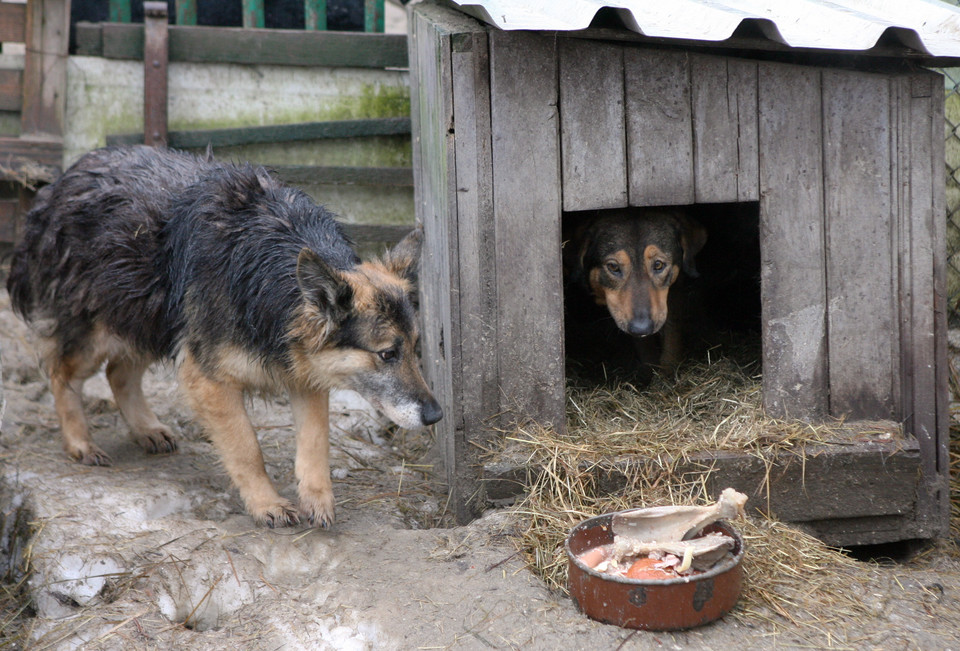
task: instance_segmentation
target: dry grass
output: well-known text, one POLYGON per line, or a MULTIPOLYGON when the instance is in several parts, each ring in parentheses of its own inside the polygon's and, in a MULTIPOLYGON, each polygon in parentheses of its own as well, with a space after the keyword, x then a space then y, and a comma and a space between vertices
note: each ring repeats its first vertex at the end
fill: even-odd
MULTIPOLYGON (((737 450, 764 458, 812 444, 827 444, 850 434, 840 422, 820 426, 767 418, 760 405, 761 385, 755 365, 740 363, 733 357, 723 357, 687 367, 671 382, 658 379, 644 392, 625 384, 610 388, 583 387, 575 382, 568 389, 568 434, 527 427, 508 434, 505 454, 528 467, 528 497, 517 507, 529 524, 519 542, 530 566, 551 588, 565 593, 567 563, 562 544, 570 528, 584 519, 607 512, 647 505, 710 503, 717 496, 705 494, 706 470, 694 473, 679 471, 680 464, 700 451, 737 450), (615 482, 619 489, 611 493, 605 479, 611 472, 625 473, 615 482), (622 462, 642 458, 644 463, 622 462)), ((863 617, 871 611, 857 592, 847 589, 857 572, 870 571, 871 565, 864 565, 795 528, 757 516, 739 524, 749 551, 744 558, 745 589, 734 616, 751 623, 776 621, 821 629, 831 622, 863 617)))
POLYGON ((951 416, 950 421, 950 433, 949 452, 951 507, 951 538, 960 545, 960 375, 952 358, 951 357, 950 368, 950 394, 952 398, 950 409, 951 416))

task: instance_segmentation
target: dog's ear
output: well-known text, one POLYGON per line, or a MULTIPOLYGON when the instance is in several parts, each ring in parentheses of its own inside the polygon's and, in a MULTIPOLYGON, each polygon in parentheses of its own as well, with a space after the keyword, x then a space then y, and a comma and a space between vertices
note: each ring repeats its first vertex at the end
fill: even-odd
POLYGON ((697 221, 679 213, 675 215, 680 227, 680 239, 683 252, 682 269, 688 275, 694 278, 700 277, 695 265, 695 257, 703 248, 707 240, 707 230, 697 221))
POLYGON ((420 258, 423 236, 422 226, 418 226, 408 234, 388 252, 385 255, 383 261, 386 268, 399 277, 410 282, 412 286, 417 284, 420 258))
POLYGON ((353 290, 341 274, 326 263, 314 252, 307 248, 303 248, 298 255, 296 275, 300 291, 306 300, 317 307, 332 323, 339 323, 349 314, 353 298, 353 290))

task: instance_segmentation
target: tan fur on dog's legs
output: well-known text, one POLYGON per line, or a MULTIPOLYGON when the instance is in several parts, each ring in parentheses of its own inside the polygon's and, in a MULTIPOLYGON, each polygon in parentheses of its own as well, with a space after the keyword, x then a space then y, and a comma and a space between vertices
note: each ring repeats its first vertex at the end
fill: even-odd
POLYGON ((237 385, 213 381, 204 374, 189 353, 185 353, 180 366, 180 380, 192 409, 216 448, 227 472, 237 488, 249 514, 258 522, 272 527, 296 525, 299 520, 295 506, 277 493, 265 471, 261 450, 254 430, 245 410, 242 389, 237 385))
POLYGON ((176 437, 168 427, 160 423, 147 403, 142 390, 142 377, 147 367, 144 363, 125 357, 119 357, 109 360, 106 370, 106 374, 118 407, 129 427, 131 438, 148 453, 153 454, 174 452, 177 448, 176 437))
POLYGON ((50 384, 55 403, 55 408, 60 421, 63 446, 69 456, 83 464, 106 466, 112 464, 109 456, 93 443, 83 410, 82 399, 82 391, 85 380, 96 371, 99 365, 99 359, 72 358, 54 360, 49 364, 50 384))
POLYGON ((291 391, 290 399, 297 428, 295 472, 299 485, 300 511, 313 524, 328 528, 334 521, 335 503, 330 475, 329 458, 329 391, 300 394, 291 391))

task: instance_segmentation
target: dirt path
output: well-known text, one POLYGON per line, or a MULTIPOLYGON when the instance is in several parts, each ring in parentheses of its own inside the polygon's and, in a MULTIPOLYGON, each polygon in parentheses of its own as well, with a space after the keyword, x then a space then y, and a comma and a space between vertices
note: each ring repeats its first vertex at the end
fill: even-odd
MULTIPOLYGON (((923 563, 865 568, 848 589, 862 592, 876 616, 862 621, 800 625, 772 613, 746 613, 739 609, 713 625, 685 633, 634 632, 596 623, 581 616, 568 598, 550 593, 522 564, 511 536, 523 519, 508 511, 493 511, 468 527, 424 528, 443 520, 444 496, 423 453, 430 445, 422 436, 385 434, 382 421, 351 395, 338 395, 333 455, 339 521, 332 530, 285 529, 276 531, 254 527, 179 398, 171 370, 162 368, 150 375, 146 389, 160 417, 180 432, 184 441, 177 455, 147 458, 128 439, 102 374, 89 382, 87 403, 95 438, 116 462, 112 468, 88 468, 67 461, 62 452, 51 397, 37 368, 32 336, 10 310, 5 292, 0 292, 0 347, 7 404, 0 437, 5 549, 11 546, 9 526, 17 513, 29 513, 34 532, 23 547, 34 569, 27 588, 35 615, 4 626, 4 636, 21 635, 22 647, 42 649, 432 649, 445 648, 604 649, 765 649, 779 646, 904 649, 960 649, 960 560, 934 549, 923 563)), ((273 479, 284 494, 295 494, 289 411, 284 404, 258 399, 250 403, 273 479)))

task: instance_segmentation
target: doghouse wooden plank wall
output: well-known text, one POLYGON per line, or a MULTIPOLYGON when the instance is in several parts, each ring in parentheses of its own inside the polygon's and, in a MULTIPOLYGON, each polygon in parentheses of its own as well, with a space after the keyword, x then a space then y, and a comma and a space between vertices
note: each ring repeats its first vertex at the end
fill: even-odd
MULTIPOLYGON (((564 425, 564 376, 559 222, 563 211, 621 207, 753 202, 760 215, 763 403, 771 415, 815 420, 830 416, 901 421, 911 438, 891 484, 915 486, 911 510, 880 490, 874 498, 844 505, 844 491, 862 491, 877 479, 851 478, 845 459, 824 466, 824 499, 805 511, 800 487, 782 486, 780 500, 793 519, 823 522, 834 507, 838 518, 859 519, 858 527, 823 526, 845 544, 937 535, 947 523, 947 409, 943 267, 942 100, 939 75, 878 60, 869 70, 754 59, 661 46, 642 39, 594 40, 589 33, 507 32, 488 27, 452 9, 425 2, 412 9, 411 58, 417 211, 426 231, 422 309, 426 368, 449 416, 438 425, 457 514, 464 519, 482 507, 485 489, 479 457, 502 428, 527 419, 546 425, 564 425)), ((884 451, 862 449, 849 459, 881 458, 884 451)))

